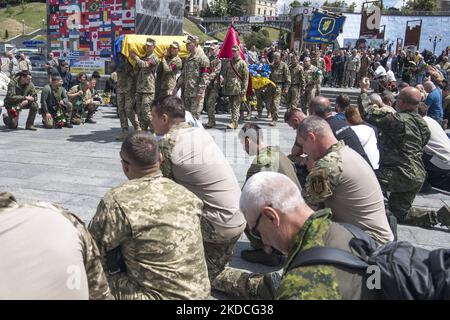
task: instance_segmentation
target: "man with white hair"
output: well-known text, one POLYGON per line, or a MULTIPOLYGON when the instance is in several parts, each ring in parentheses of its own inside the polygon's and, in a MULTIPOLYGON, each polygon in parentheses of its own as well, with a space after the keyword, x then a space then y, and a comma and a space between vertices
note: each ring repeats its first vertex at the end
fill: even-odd
POLYGON ((253 274, 230 268, 226 269, 220 283, 216 283, 216 289, 232 294, 250 298, 296 299, 301 300, 326 299, 376 299, 376 290, 370 290, 366 287, 363 274, 330 265, 315 265, 296 267, 291 264, 297 255, 312 247, 330 247, 337 248, 354 253, 349 244, 353 236, 344 226, 331 221, 332 214, 330 209, 324 209, 315 211, 306 204, 295 184, 287 176, 274 172, 260 172, 249 179, 242 191, 240 202, 240 207, 245 216, 248 225, 254 237, 259 237, 266 246, 270 246, 288 255, 285 271, 278 284, 277 273, 263 274, 253 274))
POLYGON ((424 102, 428 106, 428 110, 427 115, 440 123, 443 119, 442 96, 441 90, 437 88, 434 83, 430 81, 426 81, 424 84, 424 90, 428 93, 427 97, 424 102))

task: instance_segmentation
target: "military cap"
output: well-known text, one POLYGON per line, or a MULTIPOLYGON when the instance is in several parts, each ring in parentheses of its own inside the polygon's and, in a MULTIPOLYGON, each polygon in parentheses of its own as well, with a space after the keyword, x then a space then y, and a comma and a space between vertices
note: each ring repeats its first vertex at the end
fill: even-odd
POLYGON ((61 76, 58 74, 53 74, 51 75, 52 81, 55 80, 62 80, 61 76))
POLYGON ((151 38, 147 38, 146 43, 146 45, 155 45, 156 43, 156 41, 155 40, 151 38))
POLYGON ((192 43, 197 43, 199 42, 199 38, 196 36, 189 35, 187 38, 187 40, 183 41, 187 44, 192 43))
POLYGON ((175 41, 171 43, 170 46, 171 47, 178 49, 179 49, 179 43, 175 41))
POLYGON ((232 51, 239 51, 239 46, 237 45, 233 45, 232 47, 232 51))

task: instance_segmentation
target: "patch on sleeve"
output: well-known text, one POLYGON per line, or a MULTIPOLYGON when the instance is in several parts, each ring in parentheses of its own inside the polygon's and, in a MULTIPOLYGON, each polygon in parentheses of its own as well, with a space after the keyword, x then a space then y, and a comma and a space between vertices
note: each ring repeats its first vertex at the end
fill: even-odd
POLYGON ((326 189, 326 184, 325 177, 322 175, 316 175, 311 178, 311 187, 313 192, 317 194, 322 194, 326 189))

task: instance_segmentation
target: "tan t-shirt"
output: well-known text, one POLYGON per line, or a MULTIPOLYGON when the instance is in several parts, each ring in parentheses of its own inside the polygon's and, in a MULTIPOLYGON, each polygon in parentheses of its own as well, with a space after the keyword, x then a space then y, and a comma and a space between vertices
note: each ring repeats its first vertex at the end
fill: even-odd
POLYGON ((387 219, 381 188, 373 170, 361 156, 342 142, 338 142, 329 149, 323 158, 317 161, 307 178, 303 193, 307 202, 313 205, 324 203, 326 207, 330 208, 333 215, 332 219, 337 222, 354 224, 369 234, 375 239, 382 243, 393 240, 393 235, 387 219))
POLYGON ((162 169, 164 175, 187 188, 204 202, 203 216, 215 225, 230 228, 241 226, 245 223, 245 219, 239 208, 239 202, 241 191, 235 175, 227 160, 211 136, 204 130, 200 128, 193 128, 183 123, 171 129, 171 131, 159 142, 164 158, 162 169))
POLYGON ((78 231, 70 221, 57 211, 55 207, 47 204, 37 205, 30 206, 24 205, 16 208, 7 208, 0 210, 0 299, 17 299, 70 300, 89 299, 88 283, 83 258, 82 240, 78 231))

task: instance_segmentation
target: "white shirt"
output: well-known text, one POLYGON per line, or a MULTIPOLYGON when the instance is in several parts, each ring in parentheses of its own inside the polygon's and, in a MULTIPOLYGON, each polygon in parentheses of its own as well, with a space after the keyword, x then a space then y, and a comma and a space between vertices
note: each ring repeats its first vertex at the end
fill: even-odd
POLYGON ((430 130, 431 134, 430 139, 426 146, 424 147, 423 151, 427 154, 432 156, 430 162, 440 169, 445 170, 450 170, 450 140, 440 125, 437 121, 427 116, 423 117, 430 130))
POLYGON ((388 70, 390 71, 387 71, 387 80, 388 82, 393 81, 391 82, 396 82, 396 78, 392 70, 388 70))
POLYGON ((352 126, 351 127, 357 135, 360 142, 369 159, 370 162, 374 170, 377 170, 379 167, 379 162, 380 156, 377 144, 377 138, 374 130, 370 126, 363 124, 360 125, 352 126))

